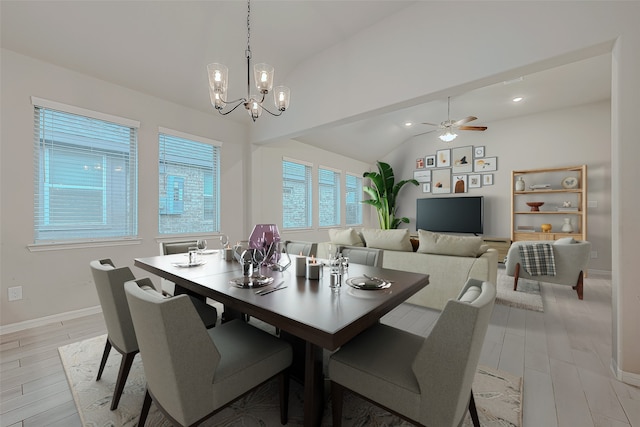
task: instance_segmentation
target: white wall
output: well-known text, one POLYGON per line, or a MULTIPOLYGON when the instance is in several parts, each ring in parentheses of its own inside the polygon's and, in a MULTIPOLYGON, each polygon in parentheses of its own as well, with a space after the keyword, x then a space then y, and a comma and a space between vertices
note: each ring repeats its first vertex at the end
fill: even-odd
MULTIPOLYGON (((6 325, 99 305, 88 265, 91 259, 111 258, 117 265, 132 266, 134 258, 158 254, 158 153, 157 128, 161 126, 223 142, 221 153, 221 182, 234 181, 235 186, 221 188, 221 228, 230 235, 244 235, 247 221, 245 213, 245 165, 243 159, 248 154, 247 130, 236 123, 176 105, 3 49, 1 68, 1 105, 2 109, 1 136, 1 190, 0 301, 2 305, 0 325, 6 325), (31 95, 100 112, 141 121, 138 137, 139 153, 139 243, 125 246, 102 246, 74 249, 33 252, 26 246, 33 243, 33 107, 30 101, 31 95), (23 300, 7 302, 7 287, 23 286, 23 300)), ((135 269, 133 274, 145 276, 149 273, 135 269)))
MULTIPOLYGON (((312 205, 318 207, 317 180, 318 166, 323 166, 342 171, 341 183, 343 187, 346 172, 359 176, 370 169, 370 165, 292 140, 285 140, 263 146, 254 146, 252 157, 252 182, 251 203, 252 223, 277 223, 283 239, 311 241, 319 242, 328 240, 328 227, 318 227, 318 212, 314 209, 314 226, 311 230, 285 231, 282 227, 282 161, 284 157, 313 164, 312 175, 314 191, 312 205)), ((364 227, 378 227, 377 223, 372 225, 368 211, 368 206, 363 206, 364 227)), ((341 206, 341 219, 344 224, 345 212, 344 202, 341 206)))
MULTIPOLYGON (((436 150, 466 146, 485 146, 485 157, 497 156, 498 170, 494 172, 494 185, 469 190, 465 195, 485 195, 485 236, 510 237, 510 208, 511 170, 573 166, 586 164, 588 171, 588 200, 597 201, 598 207, 588 209, 588 240, 592 243, 594 251, 598 251, 598 258, 590 261, 589 269, 611 271, 611 107, 609 101, 572 108, 553 111, 485 124, 489 127, 486 132, 458 132, 459 136, 451 143, 442 143, 435 133, 413 138, 403 144, 401 148, 383 159, 392 165, 398 179, 412 178, 415 167, 415 158, 436 154, 436 150)), ((410 230, 415 231, 415 218, 416 198, 431 197, 418 187, 406 186, 399 198, 399 213, 411 218, 410 230)), ((560 228, 562 218, 558 217, 554 229, 560 228)))

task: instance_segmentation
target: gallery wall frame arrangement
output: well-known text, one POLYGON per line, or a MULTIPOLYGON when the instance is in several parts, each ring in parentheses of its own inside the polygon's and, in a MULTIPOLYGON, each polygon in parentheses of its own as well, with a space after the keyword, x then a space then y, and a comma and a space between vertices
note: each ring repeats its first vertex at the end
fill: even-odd
POLYGON ((435 154, 431 154, 416 159, 416 169, 414 173, 414 179, 421 183, 423 192, 433 194, 466 193, 471 189, 475 189, 493 185, 493 174, 498 168, 498 156, 485 156, 485 146, 463 146, 437 150, 435 154))

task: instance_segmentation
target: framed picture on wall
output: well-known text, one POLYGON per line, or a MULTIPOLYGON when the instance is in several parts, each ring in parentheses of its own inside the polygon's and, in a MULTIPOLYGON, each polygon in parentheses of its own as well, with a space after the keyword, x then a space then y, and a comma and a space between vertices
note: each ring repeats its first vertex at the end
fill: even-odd
POLYGON ((417 171, 414 171, 414 175, 413 178, 419 182, 430 182, 431 180, 431 170, 421 170, 417 171))
POLYGON ((467 146, 465 147, 458 147, 452 149, 452 161, 451 161, 453 169, 452 172, 456 174, 472 172, 473 170, 473 146, 467 146))
POLYGON ((480 172, 497 171, 497 157, 485 157, 487 158, 474 159, 474 172, 480 172))
POLYGON ((437 169, 433 171, 432 178, 432 194, 443 194, 451 192, 451 169, 437 169))
POLYGON ((424 158, 420 158, 416 159, 416 169, 423 169, 424 167, 424 158))
POLYGON ((431 192, 431 184, 429 183, 426 183, 422 184, 422 189, 423 193, 427 193, 431 192))
POLYGON ((483 174, 482 176, 483 178, 483 182, 481 183, 485 186, 493 185, 493 174, 483 174))
POLYGON ((466 193, 467 191, 467 175, 454 175, 453 178, 453 192, 456 193, 466 193))
POLYGON ((449 149, 445 149, 441 150, 436 151, 436 167, 450 167, 451 165, 451 150, 449 149))
POLYGON ((432 168, 436 166, 436 156, 434 155, 430 155, 425 157, 425 167, 428 168, 432 168))
POLYGON ((476 146, 474 149, 474 158, 483 158, 485 154, 485 147, 483 146, 476 146))
POLYGON ((479 174, 471 174, 469 175, 468 176, 468 188, 480 188, 481 186, 481 175, 479 174))

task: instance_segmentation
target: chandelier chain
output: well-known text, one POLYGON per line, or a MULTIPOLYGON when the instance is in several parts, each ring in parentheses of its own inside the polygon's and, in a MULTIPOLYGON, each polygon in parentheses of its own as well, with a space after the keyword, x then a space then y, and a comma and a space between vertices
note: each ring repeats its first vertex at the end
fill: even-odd
POLYGON ((250 39, 250 29, 251 31, 250 24, 250 15, 251 11, 250 4, 250 0, 248 0, 247 5, 247 49, 245 53, 245 54, 247 58, 251 58, 250 39))

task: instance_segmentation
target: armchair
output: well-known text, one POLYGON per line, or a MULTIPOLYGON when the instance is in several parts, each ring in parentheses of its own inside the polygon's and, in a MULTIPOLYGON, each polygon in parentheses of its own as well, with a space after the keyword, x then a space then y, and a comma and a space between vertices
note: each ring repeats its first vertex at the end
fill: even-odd
POLYGON ((505 269, 508 276, 514 277, 514 291, 517 290, 517 286, 519 278, 572 286, 572 288, 577 292, 579 300, 583 300, 583 280, 590 257, 591 243, 587 241, 576 241, 571 238, 561 239, 554 242, 548 241, 522 241, 514 242, 509 249, 506 260, 505 269), (547 243, 551 244, 555 265, 556 276, 541 275, 531 276, 522 266, 522 260, 520 254, 519 246, 537 243, 547 243))

